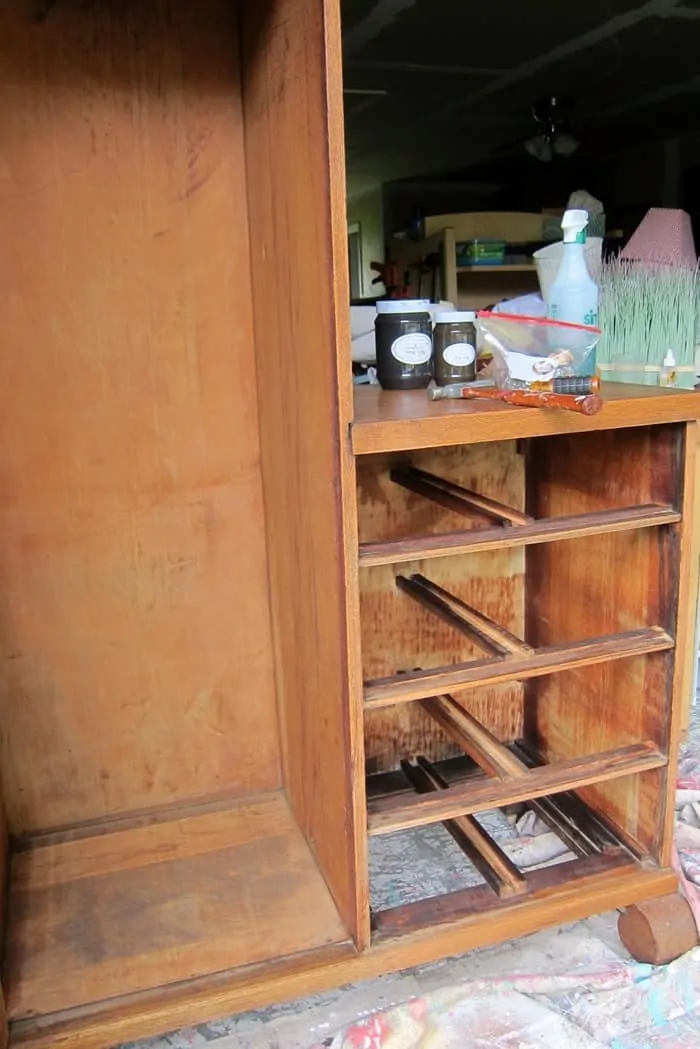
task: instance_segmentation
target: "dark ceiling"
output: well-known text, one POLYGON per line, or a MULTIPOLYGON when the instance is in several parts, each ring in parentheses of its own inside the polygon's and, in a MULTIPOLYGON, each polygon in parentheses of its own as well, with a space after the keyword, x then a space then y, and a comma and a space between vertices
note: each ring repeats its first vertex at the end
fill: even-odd
POLYGON ((666 139, 700 128, 700 0, 487 0, 342 0, 344 44, 347 159, 350 183, 359 187, 386 180, 472 167, 490 159, 522 153, 524 140, 534 132, 531 105, 546 94, 571 99, 582 152, 605 156, 654 139, 666 139))

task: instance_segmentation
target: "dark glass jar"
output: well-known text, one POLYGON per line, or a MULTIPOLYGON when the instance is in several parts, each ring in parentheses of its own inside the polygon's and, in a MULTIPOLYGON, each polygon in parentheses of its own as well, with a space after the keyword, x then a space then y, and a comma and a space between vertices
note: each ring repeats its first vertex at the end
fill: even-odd
POLYGON ((443 311, 436 315, 433 337, 434 351, 434 371, 435 381, 438 386, 445 386, 453 383, 468 382, 476 380, 476 313, 471 311, 443 311))
POLYGON ((432 379, 432 325, 429 302, 422 300, 385 300, 377 303, 377 316, 375 322, 377 377, 380 384, 385 390, 401 390, 426 388, 432 379))

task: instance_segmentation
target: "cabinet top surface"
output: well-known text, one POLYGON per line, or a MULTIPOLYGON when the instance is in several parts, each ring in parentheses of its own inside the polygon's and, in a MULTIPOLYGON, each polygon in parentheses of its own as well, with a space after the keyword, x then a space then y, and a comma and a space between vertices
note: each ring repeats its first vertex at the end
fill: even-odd
POLYGON ((354 393, 354 421, 352 425, 352 445, 355 455, 504 440, 695 420, 700 418, 700 393, 694 391, 605 382, 602 391, 606 405, 597 416, 588 417, 561 410, 516 407, 492 401, 431 400, 425 390, 395 392, 382 390, 379 386, 356 386, 354 393))

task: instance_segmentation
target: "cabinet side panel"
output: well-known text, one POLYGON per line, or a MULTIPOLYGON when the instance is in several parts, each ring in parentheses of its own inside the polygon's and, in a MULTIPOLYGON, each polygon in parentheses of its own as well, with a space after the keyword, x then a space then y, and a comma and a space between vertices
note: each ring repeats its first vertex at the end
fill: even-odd
POLYGON ((140 5, 57 3, 43 20, 33 0, 0 0, 2 162, 0 166, 0 279, 5 295, 0 317, 0 380, 5 394, 0 420, 0 604, 2 765, 10 830, 33 831, 204 797, 272 789, 280 782, 253 351, 242 116, 236 12, 228 0, 158 0, 140 5))
MULTIPOLYGON (((5 955, 8 933, 9 910, 8 905, 10 881, 10 842, 6 815, 3 801, 0 795, 0 935, 3 945, 3 959, 5 955)), ((5 993, 7 988, 7 975, 3 969, 3 982, 0 986, 0 1049, 6 1049, 9 1032, 5 993)))
POLYGON ((350 931, 362 945, 368 937, 368 921, 357 582, 357 532, 354 463, 350 450, 351 390, 346 222, 345 217, 339 10, 335 0, 278 0, 274 3, 242 4, 245 118, 256 353, 277 683, 283 736, 285 782, 290 802, 350 931))
POLYGON ((675 785, 677 777, 678 753, 687 699, 685 692, 689 685, 687 669, 690 657, 696 659, 695 645, 696 637, 694 629, 697 597, 697 574, 692 560, 697 556, 700 502, 698 498, 698 458, 700 454, 700 423, 693 421, 684 426, 681 504, 683 518, 681 524, 667 541, 668 557, 675 559, 678 582, 678 589, 675 619, 669 627, 676 639, 669 732, 669 760, 667 789, 663 798, 661 861, 666 864, 671 862, 675 821, 675 785))
POLYGON ((687 616, 684 642, 685 654, 682 680, 679 684, 681 708, 681 732, 687 732, 695 697, 696 672, 698 661, 698 642, 700 636, 697 632, 700 627, 700 447, 697 443, 700 439, 700 427, 697 423, 689 426, 687 430, 690 454, 694 471, 691 481, 693 492, 692 516, 693 526, 690 532, 690 575, 688 597, 690 604, 689 612, 687 616), (693 439, 696 443, 695 448, 691 447, 693 439))

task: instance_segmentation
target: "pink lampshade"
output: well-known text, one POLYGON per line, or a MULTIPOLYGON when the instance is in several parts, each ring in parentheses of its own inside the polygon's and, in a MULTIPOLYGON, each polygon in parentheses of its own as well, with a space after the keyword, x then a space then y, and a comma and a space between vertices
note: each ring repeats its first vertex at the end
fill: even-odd
POLYGON ((625 259, 656 264, 663 264, 675 267, 694 268, 697 264, 697 258, 694 242, 690 217, 685 211, 679 209, 651 208, 635 231, 620 257, 625 259))

